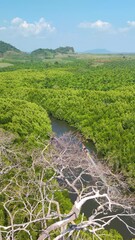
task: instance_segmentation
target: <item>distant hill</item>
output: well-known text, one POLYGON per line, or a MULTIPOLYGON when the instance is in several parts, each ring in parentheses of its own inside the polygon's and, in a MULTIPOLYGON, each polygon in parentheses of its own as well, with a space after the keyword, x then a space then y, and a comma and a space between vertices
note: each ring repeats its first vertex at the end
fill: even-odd
POLYGON ((40 48, 31 52, 31 56, 33 57, 44 58, 54 58, 56 55, 61 54, 73 54, 75 52, 73 47, 72 47, 66 46, 68 47, 60 47, 56 49, 44 49, 40 48))
POLYGON ((21 51, 15 47, 10 44, 6 43, 2 41, 0 41, 0 55, 2 55, 6 53, 7 52, 13 52, 20 53, 21 51))
POLYGON ((74 48, 72 47, 66 46, 68 47, 60 47, 56 49, 55 50, 56 53, 67 54, 72 53, 70 54, 75 53, 74 48))
POLYGON ((88 50, 83 53, 99 54, 107 54, 111 53, 109 50, 105 49, 94 49, 92 50, 88 50))
POLYGON ((2 41, 0 41, 0 57, 8 59, 21 59, 32 57, 32 58, 43 59, 48 59, 53 58, 58 55, 65 54, 71 54, 75 53, 74 48, 72 47, 67 46, 65 47, 60 47, 55 49, 51 49, 45 48, 47 49, 40 48, 33 51, 29 54, 21 51, 15 47, 8 43, 6 43, 2 41))
POLYGON ((52 49, 44 49, 41 48, 37 49, 33 51, 32 51, 30 55, 33 57, 44 58, 42 59, 47 58, 53 58, 55 55, 55 51, 52 49))

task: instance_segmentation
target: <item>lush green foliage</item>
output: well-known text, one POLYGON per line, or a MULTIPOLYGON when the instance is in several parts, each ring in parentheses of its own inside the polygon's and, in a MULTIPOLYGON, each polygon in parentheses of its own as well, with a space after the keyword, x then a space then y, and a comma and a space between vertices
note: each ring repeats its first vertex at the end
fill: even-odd
POLYGON ((132 187, 135 187, 135 154, 134 150, 135 128, 135 79, 135 61, 131 59, 127 60, 108 61, 103 66, 93 67, 91 59, 88 67, 88 60, 82 61, 76 60, 76 65, 70 63, 67 67, 64 65, 60 67, 52 65, 51 68, 40 70, 20 70, 9 72, 2 72, 0 73, 2 97, 24 99, 42 106, 45 109, 51 114, 60 119, 64 119, 77 128, 88 139, 92 139, 96 146, 99 155, 103 156, 114 169, 116 171, 122 171, 125 176, 132 187))
POLYGON ((50 121, 45 110, 33 103, 18 100, 4 99, 0 98, 0 127, 4 129, 12 132, 16 134, 16 141, 23 143, 26 147, 26 145, 32 148, 34 148, 36 143, 36 145, 40 145, 44 139, 45 141, 51 132, 51 130, 50 121))
MULTIPOLYGON (((66 120, 71 125, 76 127, 87 139, 91 139, 95 144, 98 153, 116 172, 122 172, 129 183, 131 188, 135 189, 135 153, 134 149, 135 143, 135 59, 131 56, 125 58, 115 56, 103 57, 78 59, 67 57, 62 63, 59 59, 57 62, 37 62, 33 61, 15 64, 15 61, 13 66, 6 69, 1 69, 0 76, 1 91, 0 108, 0 127, 8 131, 15 133, 15 138, 16 142, 25 144, 25 146, 33 147, 37 146, 39 142, 43 142, 47 138, 51 131, 50 123, 46 111, 57 118, 66 120)), ((62 206, 62 211, 66 213, 66 207, 70 210, 70 205, 64 193, 56 192, 55 198, 60 201, 62 206)), ((116 233, 112 232, 105 239, 122 239, 116 233)), ((22 234, 16 239, 25 239, 26 236, 22 234)), ((0 216, 2 222, 4 212, 1 209, 0 216)), ((87 239, 87 233, 82 233, 82 238, 87 239)), ((35 233, 39 226, 33 226, 37 229, 33 233, 37 238, 35 233)))

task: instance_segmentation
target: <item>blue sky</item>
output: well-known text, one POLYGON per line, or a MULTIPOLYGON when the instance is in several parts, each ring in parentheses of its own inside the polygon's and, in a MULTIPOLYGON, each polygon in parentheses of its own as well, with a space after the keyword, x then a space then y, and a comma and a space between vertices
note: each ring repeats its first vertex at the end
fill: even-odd
POLYGON ((84 51, 89 49, 104 48, 114 52, 135 52, 135 0, 0 0, 0 40, 2 40, 12 44, 20 49, 24 51, 31 51, 38 48, 56 48, 60 46, 73 46, 76 51, 84 51))

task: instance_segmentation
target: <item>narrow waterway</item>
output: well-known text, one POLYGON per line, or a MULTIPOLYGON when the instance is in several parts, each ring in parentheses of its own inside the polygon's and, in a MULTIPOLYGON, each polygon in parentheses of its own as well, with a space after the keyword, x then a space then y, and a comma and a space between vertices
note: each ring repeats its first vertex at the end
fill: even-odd
MULTIPOLYGON (((67 132, 71 131, 74 132, 75 130, 76 129, 70 126, 69 125, 69 124, 64 121, 59 120, 52 117, 51 116, 52 129, 54 133, 58 136, 60 136, 67 132)), ((106 228, 109 229, 115 229, 122 235, 124 240, 132 240, 132 238, 135 238, 135 236, 131 235, 129 231, 128 231, 123 223, 117 219, 116 219, 111 222, 111 224, 106 228)), ((83 205, 82 212, 86 215, 84 216, 89 217, 91 214, 93 210, 97 205, 95 201, 87 201, 84 206, 83 205)), ((90 141, 88 142, 86 142, 85 145, 90 152, 96 152, 96 150, 94 144, 90 141)), ((129 218, 127 220, 128 224, 130 221, 130 223, 133 227, 135 223, 134 224, 133 219, 129 218)), ((72 193, 70 196, 72 202, 76 201, 75 200, 75 197, 72 193)))

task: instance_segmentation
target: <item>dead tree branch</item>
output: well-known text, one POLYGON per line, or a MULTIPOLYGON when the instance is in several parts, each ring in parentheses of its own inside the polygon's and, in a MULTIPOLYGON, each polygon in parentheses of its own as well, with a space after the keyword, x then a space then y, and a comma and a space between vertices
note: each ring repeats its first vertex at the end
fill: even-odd
POLYGON ((55 137, 50 141, 40 153, 33 152, 31 164, 24 160, 22 162, 15 153, 10 154, 11 162, 8 157, 6 149, 1 154, 1 187, 0 191, 2 202, 1 204, 3 213, 6 217, 6 224, 0 224, 0 233, 1 239, 8 240, 6 239, 14 240, 21 232, 25 232, 27 238, 33 240, 33 231, 36 232, 38 240, 51 239, 52 237, 56 240, 61 239, 67 239, 75 234, 79 237, 82 231, 93 234, 101 239, 99 232, 107 226, 112 220, 117 219, 122 222, 131 234, 135 235, 135 227, 129 224, 124 217, 128 216, 135 221, 135 216, 134 199, 130 194, 124 195, 127 191, 127 186, 121 183, 120 178, 111 173, 109 169, 91 156, 89 152, 83 149, 82 143, 77 136, 69 133, 59 138, 55 137), (58 193, 64 193, 65 189, 70 194, 74 194, 75 200, 69 212, 63 212, 61 204, 61 199, 57 198, 58 193), (91 214, 88 219, 81 217, 81 212, 82 208, 87 201, 91 202, 96 201, 97 205, 91 214), (11 163, 6 166, 7 162, 11 163), (53 237, 56 233, 58 235, 53 237))

